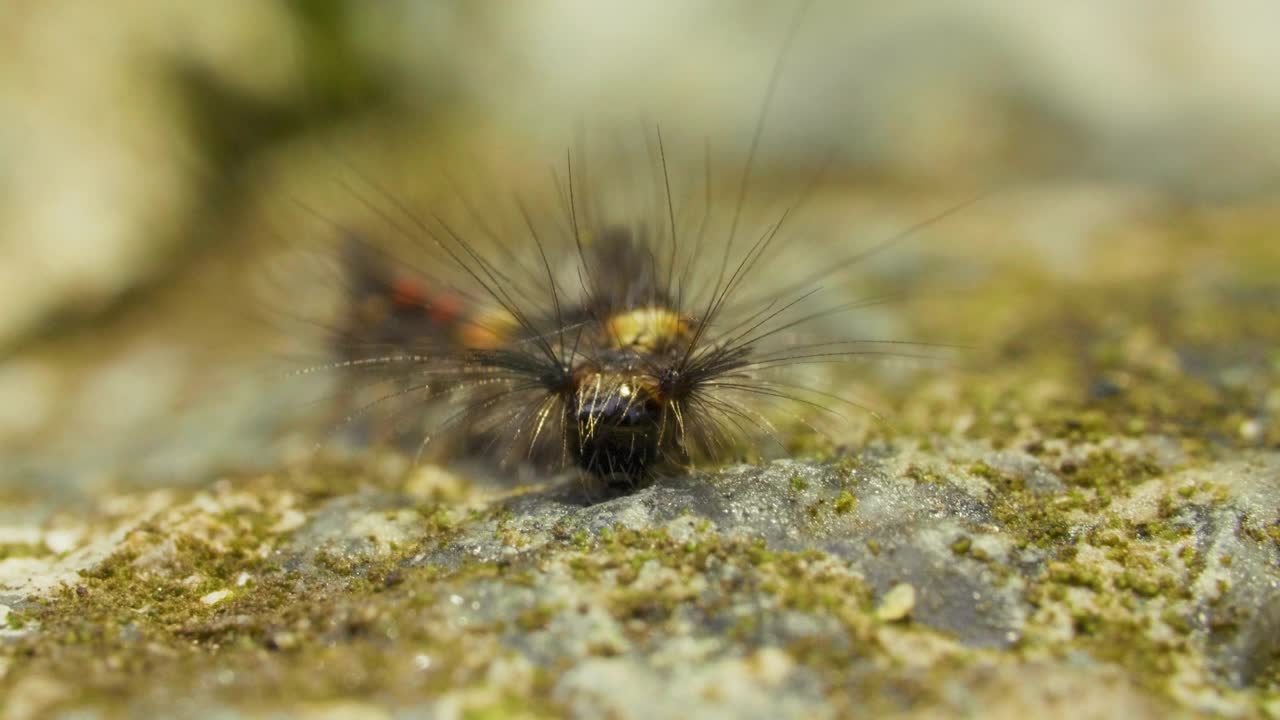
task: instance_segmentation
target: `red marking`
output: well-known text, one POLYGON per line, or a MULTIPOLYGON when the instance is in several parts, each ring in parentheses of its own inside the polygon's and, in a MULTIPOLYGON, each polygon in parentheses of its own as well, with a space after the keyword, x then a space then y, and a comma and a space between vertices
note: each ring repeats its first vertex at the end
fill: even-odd
POLYGON ((392 296, 394 304, 404 307, 422 307, 426 305, 426 299, 424 290, 421 284, 412 278, 396 278, 392 284, 392 296))
POLYGON ((424 310, 432 323, 439 325, 451 324, 457 321, 462 311, 462 305, 458 298, 445 293, 432 295, 427 293, 422 283, 413 278, 397 278, 392 284, 392 299, 397 306, 424 310))
POLYGON ((432 321, 438 324, 449 324, 455 322, 461 313, 461 303, 456 297, 443 293, 434 297, 428 308, 428 312, 432 321))

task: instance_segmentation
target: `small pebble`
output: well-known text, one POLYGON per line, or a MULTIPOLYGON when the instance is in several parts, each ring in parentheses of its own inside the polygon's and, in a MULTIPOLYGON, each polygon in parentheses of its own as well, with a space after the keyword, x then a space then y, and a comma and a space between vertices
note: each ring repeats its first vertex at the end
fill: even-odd
POLYGON ((80 541, 84 533, 82 528, 69 528, 57 530, 51 530, 45 533, 44 542, 49 551, 55 554, 60 554, 68 552, 76 547, 80 541))
POLYGON ((887 622, 894 622, 906 619, 911 613, 916 603, 916 592, 913 586, 907 583, 901 583, 891 588, 883 597, 875 612, 877 619, 887 622))
POLYGON ((269 641, 269 646, 276 650, 287 651, 297 649, 299 645, 299 638, 295 633, 287 631, 280 631, 271 635, 269 641))
POLYGON ((1241 423, 1238 432, 1243 440, 1252 442, 1258 440, 1262 435, 1262 425, 1257 419, 1249 419, 1241 423))
POLYGON ((211 606, 218 603, 225 599, 231 595, 231 591, 227 589, 222 589, 210 593, 200 598, 200 603, 211 606))

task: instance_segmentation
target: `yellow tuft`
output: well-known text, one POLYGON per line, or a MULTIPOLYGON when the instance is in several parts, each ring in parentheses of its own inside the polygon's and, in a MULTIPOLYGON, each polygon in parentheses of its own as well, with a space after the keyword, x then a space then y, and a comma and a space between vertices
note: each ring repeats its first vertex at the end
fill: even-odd
POLYGON ((616 314, 609 319, 607 326, 610 342, 615 349, 629 348, 652 352, 660 351, 687 337, 689 333, 688 323, 681 315, 668 309, 659 307, 644 307, 616 314))

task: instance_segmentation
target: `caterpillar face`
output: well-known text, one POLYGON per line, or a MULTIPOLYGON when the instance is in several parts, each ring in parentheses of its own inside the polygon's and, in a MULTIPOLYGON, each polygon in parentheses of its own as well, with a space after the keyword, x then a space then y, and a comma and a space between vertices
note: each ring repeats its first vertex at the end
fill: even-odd
POLYGON ((629 482, 645 476, 651 465, 661 458, 680 450, 676 436, 666 433, 667 402, 658 393, 653 378, 638 373, 632 357, 607 358, 603 367, 585 367, 575 374, 575 385, 570 400, 565 405, 566 423, 571 428, 570 449, 573 460, 580 468, 612 482, 629 482))
POLYGON ((585 471, 607 478, 630 482, 645 475, 652 464, 660 459, 680 455, 683 449, 675 419, 680 417, 684 399, 663 383, 664 369, 689 348, 689 324, 674 311, 656 305, 618 311, 604 320, 603 349, 591 359, 584 358, 573 370, 573 390, 565 406, 574 441, 570 446, 575 463, 585 471))

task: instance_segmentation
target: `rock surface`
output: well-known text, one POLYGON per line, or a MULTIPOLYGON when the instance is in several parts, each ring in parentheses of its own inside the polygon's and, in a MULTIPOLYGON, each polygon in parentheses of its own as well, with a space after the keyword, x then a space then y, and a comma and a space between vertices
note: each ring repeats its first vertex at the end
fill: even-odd
POLYGON ((581 717, 839 717, 854 711, 899 716, 1165 717, 1203 712, 1245 716, 1274 712, 1280 603, 1280 452, 1259 452, 1189 468, 1152 438, 993 451, 983 443, 950 440, 927 449, 894 442, 821 463, 784 460, 668 479, 625 496, 595 502, 572 479, 513 490, 464 486, 433 465, 368 477, 352 466, 228 479, 183 497, 170 492, 122 496, 56 531, 32 529, 29 556, 0 560, 3 571, 5 718, 31 717, 51 709, 135 714, 288 711, 304 716, 445 717, 566 713, 581 717))

